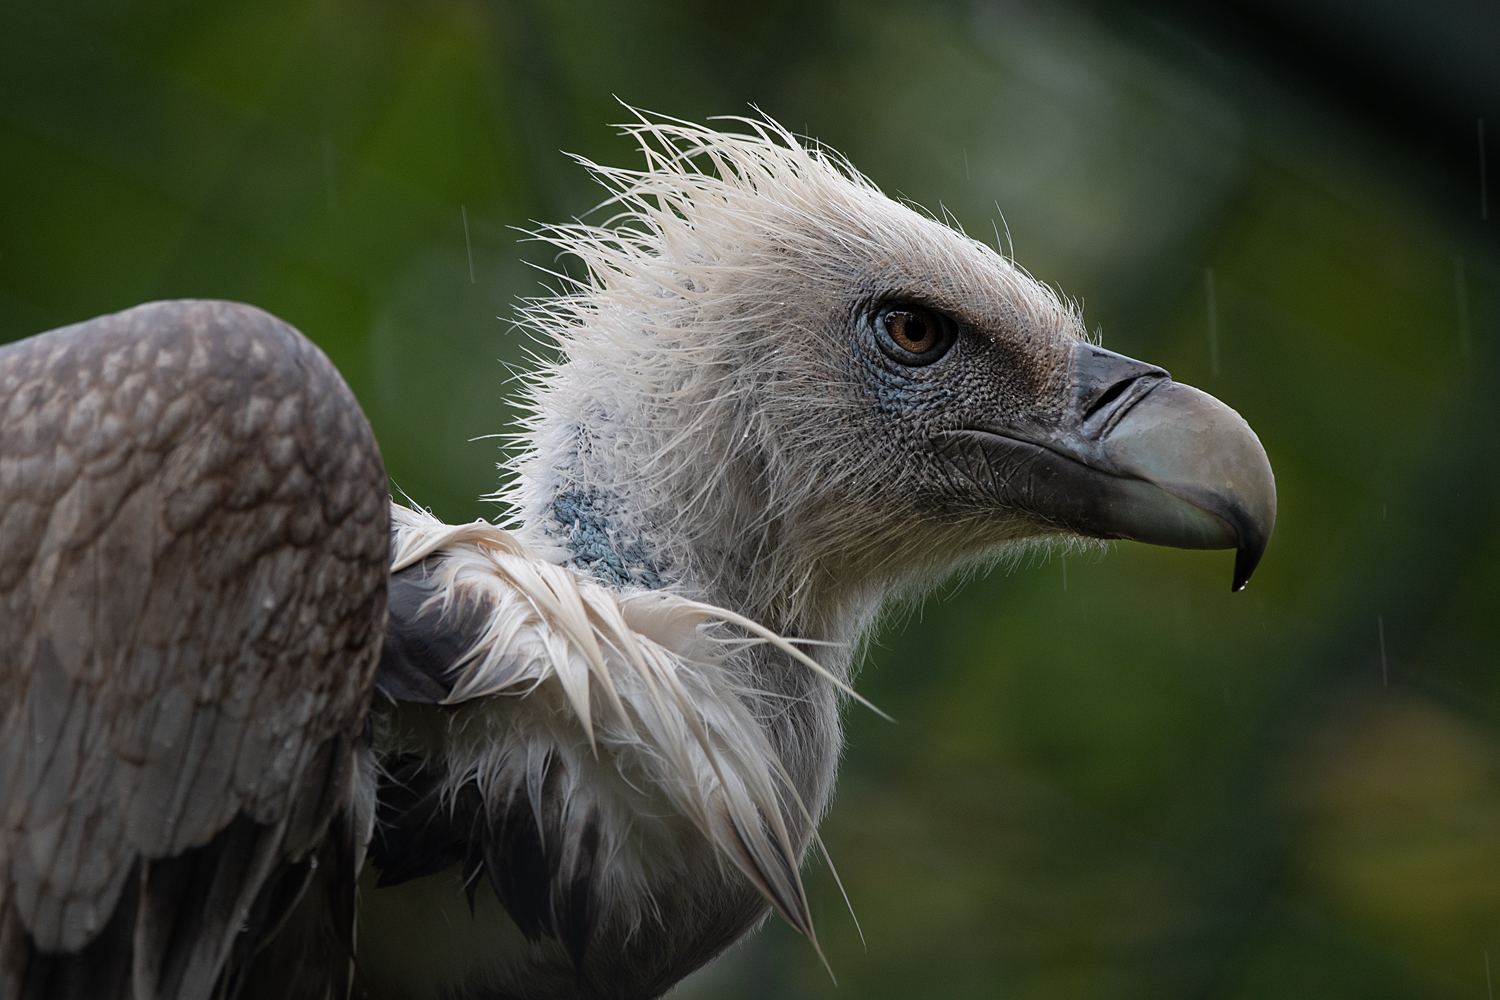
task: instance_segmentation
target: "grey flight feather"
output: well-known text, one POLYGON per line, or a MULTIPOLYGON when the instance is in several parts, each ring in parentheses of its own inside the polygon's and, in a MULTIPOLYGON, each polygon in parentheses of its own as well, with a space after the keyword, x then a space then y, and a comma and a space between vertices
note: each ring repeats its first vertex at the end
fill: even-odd
POLYGON ((363 823, 349 812, 351 780, 386 608, 387 495, 383 464, 367 422, 337 372, 319 350, 289 326, 252 307, 214 302, 163 302, 78 324, 0 348, 0 840, 0 997, 205 997, 242 981, 253 944, 291 909, 336 815, 346 854, 358 852, 363 823))

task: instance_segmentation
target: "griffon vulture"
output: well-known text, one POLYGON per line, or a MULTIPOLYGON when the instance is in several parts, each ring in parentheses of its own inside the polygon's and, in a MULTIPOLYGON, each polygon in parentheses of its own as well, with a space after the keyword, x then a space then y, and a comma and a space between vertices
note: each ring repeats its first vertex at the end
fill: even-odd
POLYGON ((612 220, 540 232, 585 269, 560 295, 529 304, 523 320, 558 351, 530 380, 509 500, 513 526, 451 525, 389 502, 381 458, 358 404, 322 354, 290 327, 248 306, 214 302, 154 303, 0 347, 0 998, 343 997, 480 998, 654 998, 775 912, 813 937, 799 870, 833 786, 853 650, 893 595, 916 595, 956 570, 1022 547, 1075 536, 1236 551, 1232 586, 1243 587, 1266 545, 1276 512, 1272 472, 1256 436, 1232 408, 1089 340, 1076 310, 992 249, 887 197, 845 161, 762 120, 738 134, 647 119, 632 127, 647 160, 639 171, 588 165, 611 193, 612 220))

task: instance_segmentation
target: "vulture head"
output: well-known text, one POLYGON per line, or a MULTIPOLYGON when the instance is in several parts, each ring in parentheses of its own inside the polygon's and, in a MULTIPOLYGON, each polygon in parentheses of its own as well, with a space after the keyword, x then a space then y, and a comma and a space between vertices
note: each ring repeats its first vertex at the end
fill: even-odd
POLYGON ((560 226, 540 234, 588 269, 566 295, 533 303, 526 316, 562 353, 536 380, 518 482, 509 493, 533 541, 560 547, 568 561, 622 585, 675 587, 723 604, 793 635, 845 642, 858 638, 891 594, 917 592, 956 569, 1048 538, 1129 539, 1183 548, 1236 548, 1233 588, 1243 588, 1267 544, 1276 512, 1273 474, 1258 439, 1234 410, 1155 367, 1105 350, 1087 336, 1077 309, 987 245, 885 196, 846 161, 820 148, 807 148, 772 122, 748 121, 753 134, 728 134, 684 124, 643 121, 632 128, 648 160, 642 171, 587 165, 611 191, 616 215, 602 226, 560 226))

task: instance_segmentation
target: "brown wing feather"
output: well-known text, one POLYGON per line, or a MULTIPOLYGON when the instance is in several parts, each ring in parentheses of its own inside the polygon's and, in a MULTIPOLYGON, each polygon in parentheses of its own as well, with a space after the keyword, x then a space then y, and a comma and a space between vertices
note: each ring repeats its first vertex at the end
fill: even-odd
MULTIPOLYGON (((283 918, 336 812, 344 807, 384 625, 389 538, 386 479, 376 444, 356 401, 326 357, 291 327, 252 307, 216 301, 148 304, 0 348, 0 996, 102 996, 79 963, 128 963, 136 997, 206 996, 232 957, 249 957, 240 932, 252 915, 267 929, 283 918), (111 941, 128 956, 95 954, 111 941)), ((131 995, 119 976, 109 988, 131 995)))

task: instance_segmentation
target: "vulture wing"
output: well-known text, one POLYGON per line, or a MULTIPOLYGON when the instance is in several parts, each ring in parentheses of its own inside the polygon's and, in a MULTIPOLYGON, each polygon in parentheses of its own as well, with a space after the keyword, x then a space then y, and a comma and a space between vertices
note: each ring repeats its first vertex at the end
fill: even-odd
POLYGON ((294 329, 253 307, 216 302, 162 302, 78 324, 0 348, 0 954, 0 996, 34 998, 201 998, 239 995, 312 996, 348 975, 347 951, 320 945, 312 924, 351 934, 354 879, 373 805, 360 806, 353 780, 386 611, 389 538, 387 485, 376 442, 354 398, 326 357, 294 329), (249 962, 294 909, 298 933, 277 936, 277 962, 249 962))

